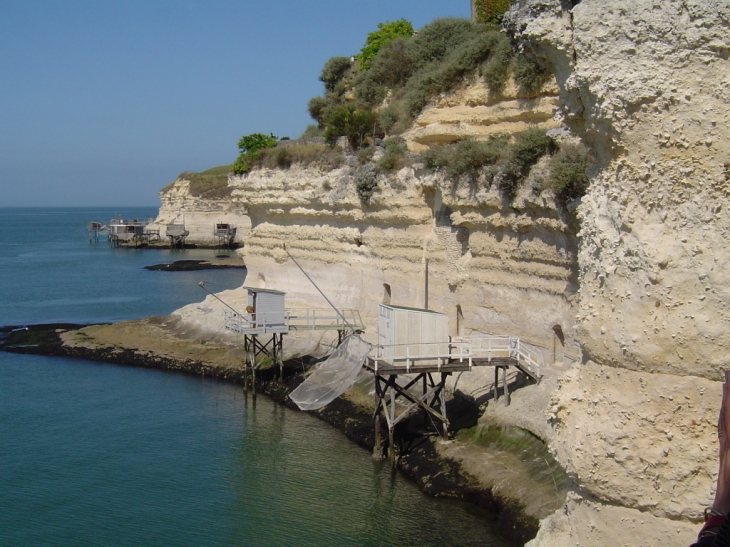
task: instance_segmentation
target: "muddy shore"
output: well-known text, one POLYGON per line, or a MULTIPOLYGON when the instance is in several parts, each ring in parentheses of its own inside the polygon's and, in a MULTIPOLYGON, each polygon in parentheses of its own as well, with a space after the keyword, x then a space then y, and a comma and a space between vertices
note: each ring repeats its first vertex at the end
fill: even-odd
MULTIPOLYGON (((4 351, 78 358, 130 366, 159 369, 205 376, 239 384, 243 383, 242 356, 238 348, 209 340, 196 338, 197 333, 185 331, 177 320, 168 316, 104 325, 85 326, 62 324, 33 326, 19 329, 7 328, 0 330, 0 349, 4 351)), ((499 514, 496 533, 520 546, 535 536, 545 508, 537 514, 525 499, 510 499, 494 493, 495 486, 489 477, 478 477, 466 472, 464 463, 445 455, 457 448, 470 458, 479 459, 485 448, 459 439, 445 441, 433 433, 421 415, 415 414, 400 424, 396 431, 399 455, 397 462, 398 469, 417 483, 420 489, 428 495, 463 499, 499 514)), ((313 414, 345 433, 350 439, 369 451, 373 448, 372 402, 361 393, 347 393, 313 414)), ((306 377, 305 367, 314 360, 299 359, 285 363, 283 379, 278 378, 278 370, 264 370, 257 376, 256 391, 289 408, 297 409, 287 396, 306 377)), ((447 402, 449 415, 458 429, 475 426, 479 409, 457 398, 447 402)))

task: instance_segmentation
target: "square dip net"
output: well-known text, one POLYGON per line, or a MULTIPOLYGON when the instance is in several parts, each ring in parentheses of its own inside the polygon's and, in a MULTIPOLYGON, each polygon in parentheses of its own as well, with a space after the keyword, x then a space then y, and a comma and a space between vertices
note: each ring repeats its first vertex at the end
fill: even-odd
POLYGON ((372 346, 363 340, 357 335, 349 335, 340 345, 306 380, 289 395, 290 399, 302 410, 316 410, 325 406, 346 391, 355 381, 359 372, 363 365, 372 346))

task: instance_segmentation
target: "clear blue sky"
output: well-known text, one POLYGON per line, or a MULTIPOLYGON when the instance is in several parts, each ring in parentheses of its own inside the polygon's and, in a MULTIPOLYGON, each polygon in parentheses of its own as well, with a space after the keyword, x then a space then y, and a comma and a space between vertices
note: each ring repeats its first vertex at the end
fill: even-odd
POLYGON ((367 1, 219 0, 124 0, 0 0, 0 206, 97 206, 158 205, 157 191, 183 171, 200 171, 213 166, 232 163, 237 153, 236 143, 242 134, 261 132, 296 138, 310 122, 306 107, 308 99, 323 92, 318 77, 325 61, 332 56, 356 54, 378 22, 407 18, 417 29, 440 16, 469 17, 469 0, 371 0, 367 1))

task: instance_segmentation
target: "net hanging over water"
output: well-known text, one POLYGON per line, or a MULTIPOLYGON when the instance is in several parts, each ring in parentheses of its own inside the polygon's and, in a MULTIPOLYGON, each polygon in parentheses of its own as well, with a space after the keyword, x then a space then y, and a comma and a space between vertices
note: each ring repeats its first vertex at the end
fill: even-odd
POLYGON ((353 384, 372 346, 355 335, 350 335, 343 342, 305 381, 290 394, 291 400, 302 410, 316 410, 325 406, 339 396, 349 387, 353 384))

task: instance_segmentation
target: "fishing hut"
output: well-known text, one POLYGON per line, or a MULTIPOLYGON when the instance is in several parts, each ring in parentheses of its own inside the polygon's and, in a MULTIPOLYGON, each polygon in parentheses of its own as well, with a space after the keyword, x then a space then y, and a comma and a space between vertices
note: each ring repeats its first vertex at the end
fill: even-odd
POLYGON ((185 223, 171 223, 166 226, 166 236, 170 241, 170 248, 184 248, 185 244, 185 238, 189 235, 189 231, 185 229, 185 223))
POLYGON ((501 370, 505 405, 509 405, 510 399, 506 372, 511 366, 537 382, 540 377, 541 353, 514 336, 474 336, 467 338, 453 338, 448 335, 448 319, 446 315, 429 310, 409 308, 380 304, 378 316, 378 345, 373 348, 363 364, 375 377, 375 438, 374 457, 380 460, 383 456, 381 425, 384 419, 388 429, 388 446, 391 463, 395 462, 394 428, 416 408, 423 410, 444 437, 448 435, 449 422, 445 402, 445 386, 448 377, 455 372, 467 372, 478 366, 494 366, 494 401, 499 397, 499 374, 501 370), (399 399, 407 404, 404 410, 397 412, 396 404, 399 399), (399 376, 405 376, 405 381, 398 382, 399 376))
POLYGON ((213 236, 217 241, 217 246, 221 248, 232 248, 236 233, 237 228, 231 224, 225 223, 216 223, 214 226, 213 236))
POLYGON ((88 223, 87 228, 89 240, 89 243, 98 243, 100 236, 107 235, 107 226, 99 222, 93 221, 88 223))
POLYGON ((280 367, 280 374, 283 374, 283 336, 293 330, 338 330, 338 341, 342 341, 348 334, 365 330, 358 310, 339 310, 335 313, 323 310, 309 309, 290 310, 285 308, 285 292, 275 290, 249 287, 244 287, 247 291, 247 304, 245 313, 238 312, 229 306, 224 311, 224 325, 226 329, 243 335, 244 355, 244 385, 255 388, 255 374, 267 360, 280 367))
POLYGON ((159 240, 159 230, 150 230, 146 227, 153 222, 151 218, 146 221, 139 221, 136 219, 111 219, 108 228, 108 238, 110 243, 115 247, 123 245, 134 245, 135 247, 149 243, 153 239, 159 240))

